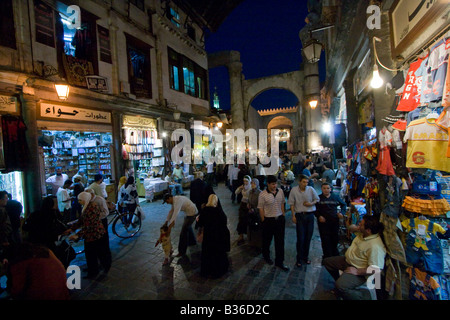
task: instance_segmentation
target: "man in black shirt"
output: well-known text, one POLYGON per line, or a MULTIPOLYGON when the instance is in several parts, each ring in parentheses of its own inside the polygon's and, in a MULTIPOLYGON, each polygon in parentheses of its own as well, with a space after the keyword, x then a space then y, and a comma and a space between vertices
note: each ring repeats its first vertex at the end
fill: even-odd
POLYGON ((339 219, 342 218, 346 211, 346 203, 337 195, 332 193, 331 183, 323 183, 321 188, 323 193, 319 197, 319 201, 316 205, 316 212, 315 214, 318 220, 318 224, 323 252, 323 259, 333 256, 338 256, 339 254, 337 247, 339 240, 339 219), (340 206, 341 211, 339 214, 336 207, 340 206))

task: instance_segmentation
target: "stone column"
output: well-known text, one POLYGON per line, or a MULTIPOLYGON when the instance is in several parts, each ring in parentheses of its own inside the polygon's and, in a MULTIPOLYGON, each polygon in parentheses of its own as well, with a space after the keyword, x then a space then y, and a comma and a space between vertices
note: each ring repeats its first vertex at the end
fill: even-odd
POLYGON ((24 172, 24 194, 25 204, 24 211, 27 217, 31 213, 40 209, 42 197, 44 196, 41 191, 42 189, 41 181, 43 180, 40 174, 41 172, 38 148, 38 134, 36 114, 37 102, 35 96, 27 95, 22 95, 22 114, 25 124, 27 127, 26 134, 26 138, 29 151, 29 163, 24 172))
POLYGON ((318 63, 310 64, 312 63, 304 63, 304 87, 305 99, 304 103, 305 109, 306 142, 306 149, 313 149, 321 145, 321 138, 320 134, 321 126, 320 95, 320 87, 319 76, 318 63), (318 100, 318 104, 315 109, 311 109, 309 102, 312 98, 318 100))
POLYGON ((354 89, 353 80, 354 72, 350 72, 343 84, 345 92, 347 111, 347 123, 348 141, 348 145, 350 145, 360 140, 361 140, 361 127, 358 122, 358 114, 359 112, 356 98, 354 95, 354 89))
POLYGON ((124 175, 125 171, 124 161, 122 157, 122 114, 116 111, 112 111, 112 123, 113 145, 112 143, 113 149, 114 157, 113 161, 115 182, 117 184, 120 178, 124 175))
POLYGON ((243 103, 242 80, 242 63, 235 61, 227 65, 228 70, 230 79, 230 98, 232 121, 232 129, 243 129, 245 132, 244 108, 243 103))

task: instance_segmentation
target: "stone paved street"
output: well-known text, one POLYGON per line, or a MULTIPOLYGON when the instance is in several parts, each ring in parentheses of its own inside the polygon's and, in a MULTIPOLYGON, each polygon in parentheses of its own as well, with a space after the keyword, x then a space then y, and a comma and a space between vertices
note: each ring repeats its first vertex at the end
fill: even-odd
MULTIPOLYGON (((236 229, 238 217, 238 205, 231 202, 230 192, 222 183, 215 190, 228 217, 228 226, 231 233, 230 272, 218 279, 206 279, 199 276, 200 264, 201 244, 188 248, 187 259, 173 257, 170 266, 162 266, 164 255, 161 246, 154 247, 159 235, 159 228, 164 222, 170 207, 159 199, 151 203, 143 201, 142 206, 146 214, 141 231, 132 239, 120 239, 110 232, 110 240, 113 262, 109 273, 94 280, 82 279, 81 290, 72 290, 72 299, 77 300, 165 300, 169 299, 184 300, 330 300, 335 299, 330 292, 333 285, 332 278, 321 265, 322 253, 317 225, 312 240, 310 257, 313 264, 299 268, 294 266, 296 253, 296 234, 295 227, 291 220, 291 212, 286 213, 285 264, 290 267, 290 272, 285 272, 278 268, 266 264, 258 249, 247 242, 238 246, 236 229)), ((185 213, 180 213, 175 227, 172 233, 172 242, 176 254, 179 233, 185 213)), ((79 254, 73 263, 85 267, 85 254, 79 254)), ((272 245, 272 257, 274 258, 273 243, 272 245)), ((187 197, 190 190, 185 190, 187 197)))

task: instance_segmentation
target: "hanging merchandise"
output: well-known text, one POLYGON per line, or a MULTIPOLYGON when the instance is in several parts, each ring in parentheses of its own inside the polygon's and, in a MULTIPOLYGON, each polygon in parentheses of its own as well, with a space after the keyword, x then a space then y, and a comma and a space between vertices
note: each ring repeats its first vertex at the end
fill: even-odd
POLYGON ((427 219, 422 216, 418 218, 413 218, 402 221, 402 225, 407 233, 405 241, 405 251, 407 260, 412 266, 417 267, 421 266, 427 272, 433 274, 442 274, 444 269, 443 262, 443 252, 440 240, 437 238, 436 233, 446 234, 442 226, 427 219))
POLYGON ((401 188, 402 183, 401 179, 395 176, 389 176, 389 182, 387 183, 387 187, 385 191, 387 200, 385 206, 384 204, 383 212, 387 215, 391 217, 398 218, 401 208, 402 204, 401 199, 402 199, 401 188))
POLYGON ((405 250, 398 233, 402 230, 402 227, 400 221, 397 217, 391 217, 387 215, 383 212, 380 217, 380 222, 384 224, 383 236, 385 245, 389 255, 392 258, 403 263, 407 263, 406 257, 405 250))
MULTIPOLYGON (((447 72, 442 101, 442 106, 445 107, 450 107, 450 63, 448 63, 447 68, 447 72)), ((450 39, 448 39, 446 43, 446 51, 449 52, 450 50, 450 39)), ((448 59, 448 54, 447 57, 448 59)))
POLYGON ((408 268, 407 272, 409 275, 410 280, 409 297, 410 300, 440 300, 440 286, 433 277, 426 273, 421 271, 416 268, 408 268))
POLYGON ((23 171, 27 168, 29 161, 29 152, 26 137, 26 132, 27 128, 22 118, 22 117, 10 115, 3 115, 1 118, 3 141, 3 149, 5 161, 6 172, 19 171, 23 171))
POLYGON ((440 127, 430 118, 422 118, 411 122, 408 126, 404 138, 404 142, 407 143, 407 161, 406 166, 410 168, 424 168, 437 170, 441 171, 450 172, 450 159, 446 157, 448 141, 449 139, 448 133, 440 127))
MULTIPOLYGON (((436 121, 436 124, 445 131, 449 134, 450 134, 450 115, 449 108, 445 108, 436 121)), ((447 158, 450 158, 450 138, 449 138, 447 146, 446 154, 447 158)))
POLYGON ((378 159, 378 165, 376 169, 379 173, 384 175, 389 176, 395 175, 390 155, 390 147, 392 144, 393 139, 392 134, 388 131, 386 127, 383 127, 379 134, 380 151, 380 155, 378 159))
POLYGON ((443 39, 431 48, 429 56, 424 60, 425 66, 423 63, 416 73, 418 76, 422 75, 421 105, 434 101, 438 101, 442 100, 447 73, 448 61, 448 57, 450 50, 449 43, 450 39, 443 39))
POLYGON ((421 65, 423 60, 420 59, 415 62, 411 63, 406 80, 404 90, 399 104, 396 111, 407 112, 412 111, 417 108, 420 104, 421 87, 422 77, 416 76, 416 72, 421 65))

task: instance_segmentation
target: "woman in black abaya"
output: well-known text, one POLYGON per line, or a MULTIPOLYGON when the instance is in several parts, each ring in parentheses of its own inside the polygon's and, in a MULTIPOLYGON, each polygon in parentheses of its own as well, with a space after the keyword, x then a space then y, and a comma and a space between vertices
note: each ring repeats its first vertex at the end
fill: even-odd
POLYGON ((228 271, 229 263, 227 254, 230 250, 230 233, 227 226, 227 218, 224 212, 218 204, 218 199, 215 194, 211 194, 208 199, 208 201, 198 218, 198 225, 203 235, 201 261, 201 276, 217 278, 222 276, 228 271))

